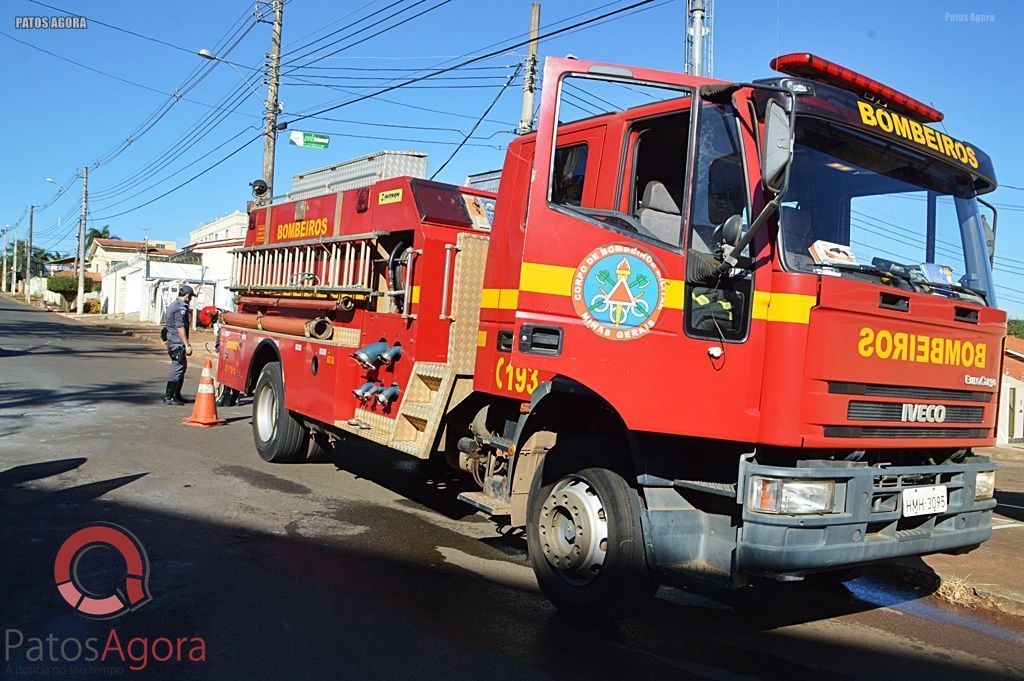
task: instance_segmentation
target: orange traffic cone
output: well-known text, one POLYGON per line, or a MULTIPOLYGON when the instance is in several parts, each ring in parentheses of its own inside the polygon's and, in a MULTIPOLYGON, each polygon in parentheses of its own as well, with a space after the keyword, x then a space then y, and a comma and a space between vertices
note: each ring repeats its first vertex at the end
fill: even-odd
POLYGON ((212 365, 210 361, 205 359, 192 414, 189 418, 183 420, 184 424, 192 426, 209 427, 226 424, 225 420, 218 418, 216 406, 214 382, 212 376, 212 365))

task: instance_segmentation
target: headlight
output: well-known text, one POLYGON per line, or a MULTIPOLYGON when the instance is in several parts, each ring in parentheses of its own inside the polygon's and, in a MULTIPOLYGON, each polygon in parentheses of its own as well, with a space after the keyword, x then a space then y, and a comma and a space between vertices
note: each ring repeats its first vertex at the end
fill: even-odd
POLYGON ((995 471, 977 472, 975 490, 975 500, 985 500, 990 499, 994 496, 995 488, 995 471))
POLYGON ((755 476, 751 478, 748 501, 748 507, 755 512, 779 514, 811 514, 832 512, 835 485, 833 480, 812 480, 771 478, 755 476))

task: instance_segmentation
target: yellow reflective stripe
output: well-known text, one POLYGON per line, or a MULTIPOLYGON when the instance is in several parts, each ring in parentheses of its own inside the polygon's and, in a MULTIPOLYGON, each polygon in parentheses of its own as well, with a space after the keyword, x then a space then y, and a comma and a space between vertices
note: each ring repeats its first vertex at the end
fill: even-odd
POLYGON ((694 301, 701 305, 707 305, 710 301, 708 297, 704 295, 691 295, 694 301))
POLYGON ((518 308, 518 301, 519 289, 500 289, 498 305, 499 309, 510 309, 514 310, 518 308))
POLYGON ((420 299, 420 286, 415 285, 412 287, 411 304, 418 304, 420 299))
POLYGON ((816 296, 802 294, 782 293, 771 293, 760 291, 754 291, 753 302, 752 318, 775 322, 786 322, 804 324, 809 324, 810 311, 817 303, 816 296))
POLYGON ((515 310, 518 306, 518 289, 506 289, 486 288, 482 290, 481 303, 481 309, 500 309, 515 310))
POLYGON ((663 306, 667 309, 673 309, 682 310, 684 306, 684 282, 681 280, 667 279, 665 281, 666 285, 663 306))
MULTIPOLYGON (((483 289, 481 307, 489 309, 518 309, 518 292, 538 293, 563 296, 570 296, 575 268, 541 263, 523 262, 521 269, 519 289, 483 289)), ((810 310, 817 302, 816 296, 803 294, 781 293, 772 294, 761 291, 754 291, 752 317, 761 320, 805 324, 809 323, 810 310)), ((684 284, 682 280, 666 279, 663 306, 667 309, 684 309, 684 284)))
POLYGON ((519 291, 567 296, 571 294, 572 281, 576 268, 546 264, 523 262, 521 269, 519 291))

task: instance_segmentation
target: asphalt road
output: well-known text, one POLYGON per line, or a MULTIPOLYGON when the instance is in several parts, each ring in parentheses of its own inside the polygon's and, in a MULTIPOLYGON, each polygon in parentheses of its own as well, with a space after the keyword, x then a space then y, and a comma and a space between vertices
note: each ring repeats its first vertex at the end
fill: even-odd
MULTIPOLYGON (((231 423, 211 430, 182 426, 189 407, 165 407, 160 400, 168 358, 154 347, 0 299, 0 624, 4 629, 5 678, 66 675, 235 679, 385 679, 664 678, 813 680, 832 679, 1024 679, 1024 628, 1019 621, 945 606, 932 595, 870 577, 830 590, 797 585, 729 593, 665 586, 646 617, 597 628, 561 617, 538 591, 525 558, 525 543, 454 499, 461 483, 380 448, 349 448, 327 461, 287 466, 264 464, 252 449, 249 405, 220 411, 231 423), (75 530, 97 521, 116 523, 135 533, 148 554, 151 602, 108 622, 85 619, 62 600, 54 583, 54 561, 59 547, 75 530), (75 645, 94 637, 102 650, 114 629, 122 645, 124 662, 112 650, 104 663, 74 659, 75 645), (159 637, 189 642, 165 663, 159 637), (204 642, 204 660, 189 661, 199 638, 204 642)), ((78 571, 88 590, 111 592, 121 565, 108 550, 85 553, 78 571)), ((195 392, 197 368, 191 366, 185 392, 195 392)))

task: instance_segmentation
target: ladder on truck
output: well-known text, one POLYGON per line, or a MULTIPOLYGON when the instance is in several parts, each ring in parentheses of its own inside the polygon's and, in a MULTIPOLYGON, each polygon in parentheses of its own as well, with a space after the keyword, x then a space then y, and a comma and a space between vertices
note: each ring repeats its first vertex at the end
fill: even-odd
POLYGON ((232 251, 231 290, 256 293, 292 293, 370 295, 372 291, 373 262, 377 254, 376 233, 320 239, 315 241, 293 242, 244 247, 232 251))

